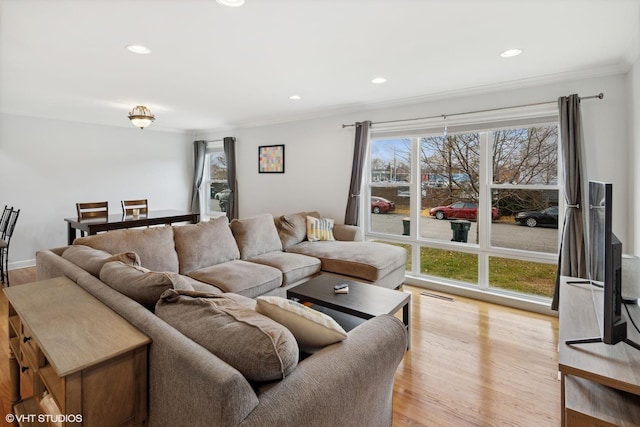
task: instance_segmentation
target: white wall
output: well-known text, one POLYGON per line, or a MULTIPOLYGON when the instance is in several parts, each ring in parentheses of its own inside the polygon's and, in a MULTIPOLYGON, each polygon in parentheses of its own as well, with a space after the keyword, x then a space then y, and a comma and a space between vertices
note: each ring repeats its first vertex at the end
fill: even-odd
POLYGON ((110 212, 121 213, 120 199, 148 198, 152 209, 176 209, 185 210, 189 208, 192 173, 192 136, 185 134, 154 131, 150 129, 122 128, 0 114, 0 204, 21 209, 15 233, 11 241, 9 264, 10 269, 34 264, 35 250, 67 245, 67 228, 63 218, 76 216, 75 202, 108 201, 110 212))
POLYGON ((640 225, 636 224, 640 214, 640 109, 640 60, 637 60, 629 74, 629 91, 630 95, 629 106, 629 130, 630 138, 628 162, 629 174, 628 172, 629 192, 629 197, 630 201, 628 209, 628 216, 627 220, 629 231, 629 241, 635 243, 632 247, 627 246, 626 252, 640 257, 640 225))
POLYGON ((610 76, 578 80, 470 95, 450 96, 446 99, 427 101, 415 104, 366 110, 359 113, 337 114, 329 117, 249 128, 240 128, 219 133, 214 131, 200 133, 199 138, 214 139, 224 136, 237 136, 239 196, 240 217, 244 217, 266 212, 277 214, 305 210, 317 210, 322 214, 342 222, 346 205, 353 150, 354 127, 342 129, 340 125, 365 120, 380 121, 431 116, 557 100, 559 96, 577 93, 584 97, 604 92, 604 100, 588 100, 581 102, 588 178, 614 182, 614 230, 623 241, 626 249, 633 247, 632 236, 628 234, 633 196, 628 185, 631 175, 627 159, 629 139, 628 112, 629 84, 627 75, 610 76), (258 174, 258 145, 285 144, 285 174, 258 174))

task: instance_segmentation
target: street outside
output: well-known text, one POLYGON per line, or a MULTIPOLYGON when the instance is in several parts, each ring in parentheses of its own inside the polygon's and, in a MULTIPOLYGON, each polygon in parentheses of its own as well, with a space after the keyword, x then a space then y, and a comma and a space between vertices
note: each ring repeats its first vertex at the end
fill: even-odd
MULTIPOLYGON (((500 247, 548 253, 556 253, 558 249, 558 228, 528 227, 512 223, 492 222, 491 227, 491 245, 500 247)), ((427 238, 448 241, 452 240, 453 233, 450 220, 438 220, 430 216, 426 217, 422 216, 420 221, 421 225, 420 236, 427 238)), ((380 233, 386 233, 394 235, 402 235, 404 230, 403 219, 408 218, 404 214, 371 214, 371 227, 373 232, 380 233)), ((477 243, 477 222, 471 221, 467 242, 473 244, 477 243)))

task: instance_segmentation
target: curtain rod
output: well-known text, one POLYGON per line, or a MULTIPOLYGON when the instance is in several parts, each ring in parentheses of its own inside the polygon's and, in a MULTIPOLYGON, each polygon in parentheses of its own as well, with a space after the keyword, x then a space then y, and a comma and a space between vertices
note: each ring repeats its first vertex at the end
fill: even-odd
MULTIPOLYGON (((514 106, 496 108, 480 110, 465 112, 449 114, 443 114, 432 116, 415 118, 384 121, 372 122, 371 125, 377 124, 381 124, 411 121, 431 119, 438 118, 444 118, 462 115, 495 111, 523 107, 542 105, 558 102, 557 101, 551 101, 518 105, 514 106)), ((604 99, 604 95, 602 92, 596 95, 583 97, 578 98, 581 100, 585 100, 597 98, 598 99, 604 99)), ((342 124, 342 128, 348 127, 352 127, 356 126, 355 122, 354 124, 342 124)))
POLYGON ((205 140, 204 142, 208 143, 213 142, 222 142, 225 140, 221 139, 218 139, 214 140, 205 140))

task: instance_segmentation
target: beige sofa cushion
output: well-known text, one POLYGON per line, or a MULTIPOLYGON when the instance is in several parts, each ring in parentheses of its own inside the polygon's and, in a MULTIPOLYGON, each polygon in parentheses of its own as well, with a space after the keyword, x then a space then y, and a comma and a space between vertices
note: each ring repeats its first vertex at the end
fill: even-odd
POLYGON ((73 245, 85 245, 114 254, 131 251, 138 254, 142 266, 154 271, 161 271, 178 272, 179 265, 174 243, 173 230, 171 226, 132 229, 116 230, 91 236, 81 237, 74 240, 73 245))
POLYGON ((264 214, 242 219, 235 219, 231 221, 230 226, 240 251, 241 259, 245 260, 252 257, 265 253, 282 250, 282 245, 275 225, 273 216, 270 214, 264 214))
POLYGON ((289 330, 281 325, 238 301, 237 294, 233 299, 224 294, 208 294, 168 290, 162 296, 156 307, 156 315, 242 373, 247 380, 254 382, 262 382, 283 379, 294 370, 298 362, 299 350, 295 339, 289 330))
POLYGON ((71 245, 61 254, 63 258, 73 263, 96 277, 99 277, 100 270, 107 262, 116 261, 120 261, 129 265, 140 265, 140 260, 138 256, 135 252, 125 252, 120 254, 112 255, 110 253, 83 245, 71 245))
POLYGON ((275 296, 262 296, 257 298, 257 305, 256 310, 261 313, 288 328, 296 339, 301 350, 310 353, 314 352, 328 345, 345 340, 348 336, 345 330, 330 316, 291 300, 275 296))
POLYGON ((198 269, 240 258, 240 252, 230 228, 227 216, 221 216, 210 221, 174 227, 174 234, 175 246, 179 261, 179 272, 184 275, 198 269))
POLYGON ((318 212, 299 212, 301 213, 289 214, 280 216, 276 221, 276 225, 283 249, 286 249, 307 239, 307 216, 311 216, 318 219, 320 216, 318 212))
POLYGON ((176 273, 166 272, 153 272, 143 267, 127 265, 118 261, 107 263, 101 268, 99 279, 112 288, 132 299, 149 309, 153 310, 162 293, 168 289, 178 289, 193 290, 193 288, 185 278, 176 273))
POLYGON ((220 289, 224 292, 231 292, 252 298, 256 297, 281 286, 282 282, 282 274, 278 269, 268 266, 241 260, 234 260, 190 272, 189 276, 198 281, 210 284, 220 289))
POLYGON ((373 282, 383 278, 393 271, 406 263, 407 253, 405 249, 397 246, 374 242, 357 242, 327 241, 313 242, 305 241, 287 249, 288 252, 297 253, 319 258, 322 263, 322 271, 335 273, 367 280, 373 282))
POLYGON ((274 251, 256 256, 249 259, 249 261, 256 263, 270 266, 279 269, 283 274, 282 285, 285 286, 297 282, 301 280, 315 275, 320 272, 321 263, 319 259, 300 254, 290 253, 278 251, 274 251))

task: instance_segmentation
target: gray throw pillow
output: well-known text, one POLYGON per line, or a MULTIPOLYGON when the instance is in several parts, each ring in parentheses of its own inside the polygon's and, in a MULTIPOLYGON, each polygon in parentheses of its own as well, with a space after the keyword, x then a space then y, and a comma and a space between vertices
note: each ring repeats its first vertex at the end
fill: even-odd
POLYGON ((129 265, 140 265, 140 260, 137 254, 131 251, 113 255, 107 252, 87 246, 81 245, 72 245, 63 252, 62 257, 78 266, 98 278, 100 271, 106 262, 119 261, 129 265))
POLYGON ((156 315, 185 335, 239 371, 248 381, 259 382, 278 380, 290 374, 298 364, 299 350, 295 339, 288 329, 267 317, 250 308, 249 302, 244 303, 238 300, 239 295, 201 293, 190 291, 169 290, 164 292, 156 307, 156 315))
POLYGON ((106 263, 100 271, 100 280, 112 288, 123 294, 149 309, 153 310, 162 293, 168 289, 178 289, 193 290, 193 288, 185 278, 176 273, 168 272, 155 272, 139 266, 131 266, 118 261, 106 263))

